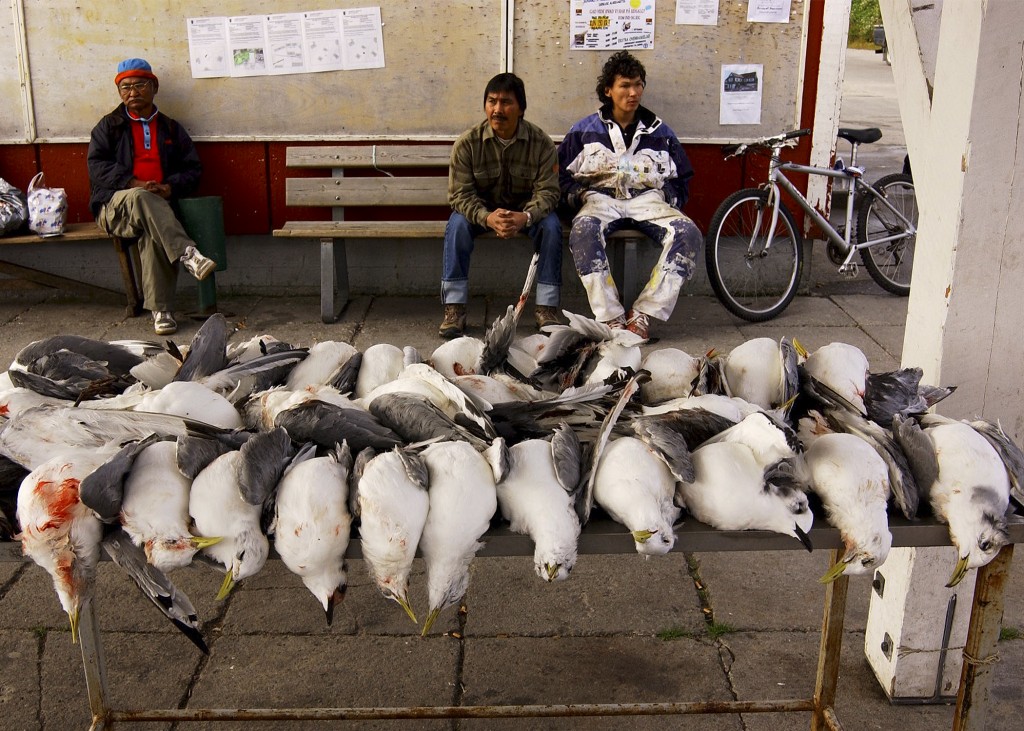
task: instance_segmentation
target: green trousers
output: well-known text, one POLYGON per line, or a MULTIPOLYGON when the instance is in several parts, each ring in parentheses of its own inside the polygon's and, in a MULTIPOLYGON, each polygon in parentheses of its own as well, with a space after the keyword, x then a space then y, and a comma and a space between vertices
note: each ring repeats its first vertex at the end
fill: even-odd
POLYGON ((104 205, 97 218, 98 225, 111 235, 126 238, 137 238, 141 265, 141 279, 145 308, 152 311, 172 311, 174 303, 179 261, 188 246, 194 245, 166 200, 140 187, 117 191, 108 203, 104 205))

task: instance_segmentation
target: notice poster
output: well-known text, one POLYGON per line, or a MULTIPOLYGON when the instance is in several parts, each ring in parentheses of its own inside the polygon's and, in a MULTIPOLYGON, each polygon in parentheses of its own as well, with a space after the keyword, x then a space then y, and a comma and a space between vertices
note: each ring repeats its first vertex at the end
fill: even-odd
POLYGON ((749 0, 747 18, 748 22, 775 23, 789 23, 791 0, 749 0))
POLYGON ((346 69, 383 68, 384 64, 382 25, 379 7, 341 10, 344 64, 346 69))
POLYGON ((570 0, 570 49, 583 50, 654 49, 655 0, 570 0))
POLYGON ((719 0, 676 0, 676 6, 675 23, 690 25, 717 25, 719 12, 719 0))
POLYGON ((266 23, 267 49, 266 57, 268 74, 280 74, 301 73, 306 70, 303 51, 301 14, 297 13, 267 15, 266 23))
POLYGON ((725 125, 739 125, 760 124, 763 78, 763 64, 731 64, 722 66, 721 79, 720 124, 725 125))
POLYGON ((190 61, 193 78, 203 78, 230 76, 230 68, 227 51, 227 18, 217 17, 215 18, 190 18, 187 22, 190 61))
POLYGON ((263 75, 267 73, 265 48, 266 48, 265 16, 236 16, 228 18, 228 38, 230 65, 230 76, 237 77, 263 75))
POLYGON ((186 19, 190 61, 193 78, 260 76, 358 69, 384 68, 385 62, 380 7, 366 7, 277 14, 186 19))

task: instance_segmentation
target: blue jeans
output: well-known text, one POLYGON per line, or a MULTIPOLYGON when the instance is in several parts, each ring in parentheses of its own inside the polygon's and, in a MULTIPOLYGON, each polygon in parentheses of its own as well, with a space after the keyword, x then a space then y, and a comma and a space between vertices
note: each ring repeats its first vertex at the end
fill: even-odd
MULTIPOLYGON (((468 275, 475 238, 490 229, 474 224, 460 214, 452 212, 445 230, 442 272, 442 299, 445 304, 464 304, 468 302, 468 275)), ((560 302, 562 243, 561 223, 556 214, 552 213, 522 231, 533 240, 534 250, 540 252, 535 300, 537 305, 557 307, 560 302)))

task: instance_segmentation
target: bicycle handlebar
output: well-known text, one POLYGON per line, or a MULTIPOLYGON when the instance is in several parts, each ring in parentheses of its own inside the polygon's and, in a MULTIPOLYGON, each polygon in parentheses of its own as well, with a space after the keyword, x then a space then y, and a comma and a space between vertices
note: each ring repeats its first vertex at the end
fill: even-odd
POLYGON ((722 153, 727 157, 743 154, 751 148, 791 146, 796 145, 790 141, 800 137, 811 134, 811 130, 807 128, 802 129, 793 130, 774 136, 761 138, 749 142, 727 145, 722 147, 722 153))

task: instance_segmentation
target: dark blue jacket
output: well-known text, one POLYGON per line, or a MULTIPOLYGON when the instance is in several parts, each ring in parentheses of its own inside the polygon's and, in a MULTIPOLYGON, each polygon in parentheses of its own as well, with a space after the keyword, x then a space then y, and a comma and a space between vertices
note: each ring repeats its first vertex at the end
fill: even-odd
MULTIPOLYGON (((122 104, 102 118, 92 130, 87 159, 91 190, 90 207, 94 218, 117 191, 127 189, 133 176, 133 135, 125 108, 122 104)), ((170 184, 172 191, 172 202, 179 198, 191 195, 197 190, 202 171, 202 166, 192 140, 183 127, 162 113, 155 118, 158 148, 164 177, 162 183, 170 184)))
POLYGON ((628 199, 652 189, 661 189, 667 203, 681 211, 688 197, 688 185, 694 171, 674 132, 658 117, 641 105, 637 112, 637 128, 630 145, 626 146, 621 130, 611 117, 609 104, 599 111, 581 120, 572 126, 558 148, 560 186, 564 198, 574 210, 581 205, 580 194, 591 189, 621 199, 628 199))

